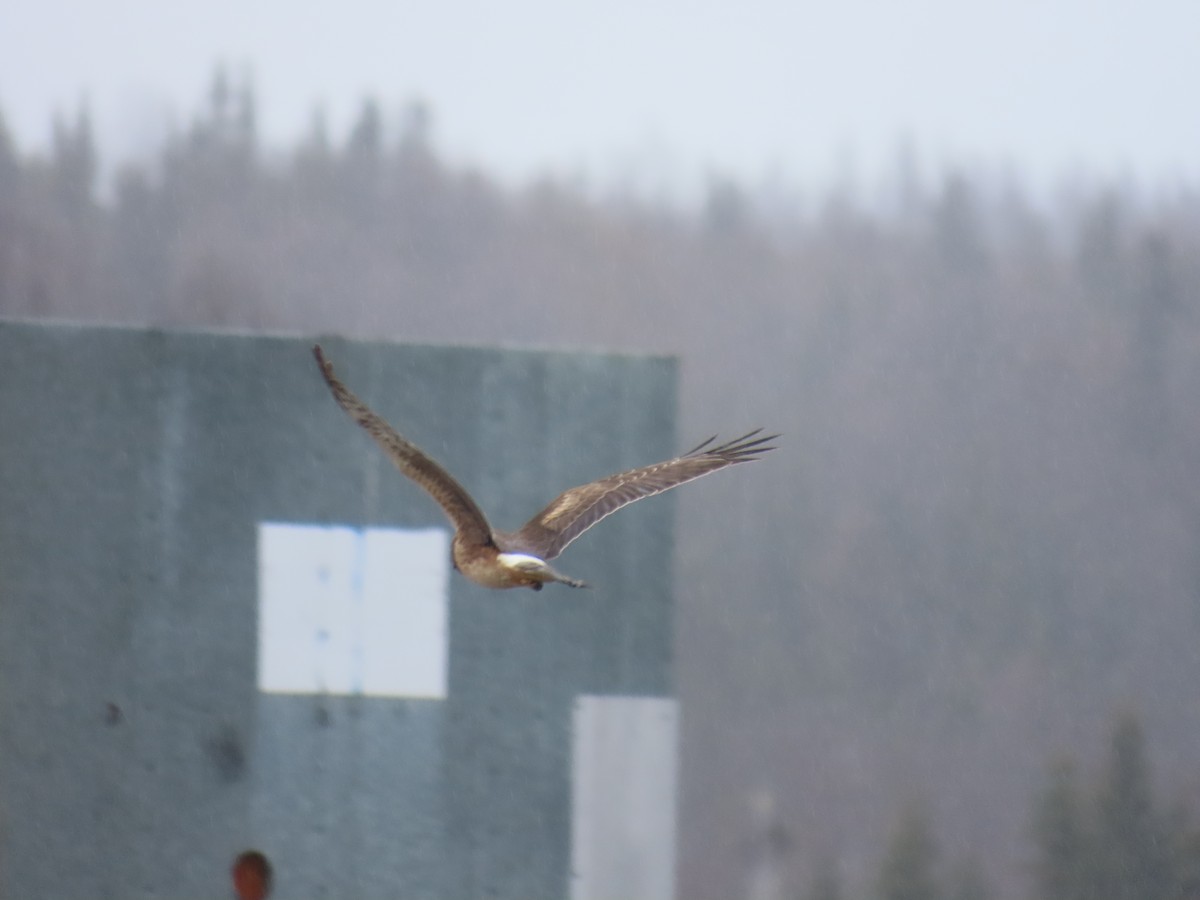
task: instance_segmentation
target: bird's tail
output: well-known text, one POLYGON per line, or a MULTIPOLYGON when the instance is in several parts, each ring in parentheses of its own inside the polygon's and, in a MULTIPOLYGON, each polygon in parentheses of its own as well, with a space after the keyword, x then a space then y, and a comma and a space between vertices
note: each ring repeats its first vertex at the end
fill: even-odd
POLYGON ((591 585, 581 580, 575 579, 560 573, 547 566, 549 573, 552 577, 553 581, 564 584, 573 588, 591 588, 591 585))

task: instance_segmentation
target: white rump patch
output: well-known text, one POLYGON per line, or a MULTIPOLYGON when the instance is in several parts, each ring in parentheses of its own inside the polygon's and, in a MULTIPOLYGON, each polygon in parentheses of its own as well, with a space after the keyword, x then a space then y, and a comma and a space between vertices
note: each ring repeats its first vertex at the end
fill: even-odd
POLYGON ((523 572, 544 572, 549 568, 544 561, 532 555, 520 553, 502 553, 498 555, 499 562, 507 568, 523 572))

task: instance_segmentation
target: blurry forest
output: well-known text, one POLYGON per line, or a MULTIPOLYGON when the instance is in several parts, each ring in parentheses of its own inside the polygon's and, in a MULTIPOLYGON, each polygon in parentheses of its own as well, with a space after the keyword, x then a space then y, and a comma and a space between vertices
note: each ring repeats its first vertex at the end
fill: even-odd
MULTIPOLYGON (((269 152, 257 144, 253 93, 218 76, 202 111, 148 162, 126 166, 102 192, 87 112, 58 121, 46 155, 23 154, 0 123, 0 315, 156 326, 209 326, 436 342, 526 344, 676 353, 683 359, 681 449, 718 430, 732 436, 759 425, 785 433, 770 459, 679 494, 677 687, 683 706, 680 896, 694 900, 742 897, 1106 896, 1095 885, 1076 895, 1046 874, 1055 823, 1078 836, 1103 830, 1106 788, 1093 778, 1120 742, 1140 761, 1142 811, 1193 842, 1200 781, 1200 193, 1185 186, 1153 193, 1134 183, 1065 182, 1052 196, 1030 198, 1015 177, 961 170, 925 175, 918 161, 899 153, 894 178, 873 192, 853 184, 783 198, 715 176, 700 208, 684 212, 629 195, 596 196, 560 179, 513 187, 439 156, 429 112, 416 104, 396 114, 369 100, 349 134, 329 135, 319 115, 297 147, 269 152)), ((1111 896, 1183 896, 1166 888, 1111 896)))

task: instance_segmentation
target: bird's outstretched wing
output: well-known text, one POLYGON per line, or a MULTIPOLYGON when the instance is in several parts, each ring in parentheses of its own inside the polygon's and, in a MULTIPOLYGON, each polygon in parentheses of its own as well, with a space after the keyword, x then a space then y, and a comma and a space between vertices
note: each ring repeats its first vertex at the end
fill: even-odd
POLYGON ((712 447, 716 435, 683 455, 663 462, 631 470, 570 489, 559 496, 518 531, 508 536, 512 544, 547 560, 556 557, 573 541, 598 522, 630 503, 662 492, 728 466, 756 459, 765 452, 775 448, 766 445, 779 435, 758 436, 763 429, 757 429, 737 439, 712 447))
POLYGON ((364 429, 372 436, 401 472, 425 490, 442 508, 455 527, 466 540, 482 544, 491 541, 492 533, 486 518, 473 499, 461 485, 445 470, 416 446, 404 438, 348 389, 335 375, 331 364, 326 360, 320 346, 316 345, 312 350, 323 376, 338 404, 364 429))

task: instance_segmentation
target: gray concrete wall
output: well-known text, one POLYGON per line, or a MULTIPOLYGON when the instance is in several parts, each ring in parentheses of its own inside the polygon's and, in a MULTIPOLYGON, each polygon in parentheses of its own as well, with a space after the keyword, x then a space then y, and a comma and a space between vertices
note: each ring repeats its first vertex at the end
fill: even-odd
MULTIPOLYGON (((610 518, 566 552, 559 568, 596 585, 593 591, 489 592, 451 575, 447 699, 266 694, 257 689, 257 528, 261 521, 421 527, 445 524, 439 509, 400 474, 332 402, 313 364, 308 340, 0 323, 0 898, 228 896, 228 865, 239 850, 258 846, 275 862, 279 897, 563 897, 569 886, 572 703, 579 694, 671 694, 670 497, 658 498, 610 518)), ((324 348, 354 390, 455 473, 502 528, 517 526, 564 487, 673 453, 676 369, 662 358, 350 343, 330 338, 324 348)))

